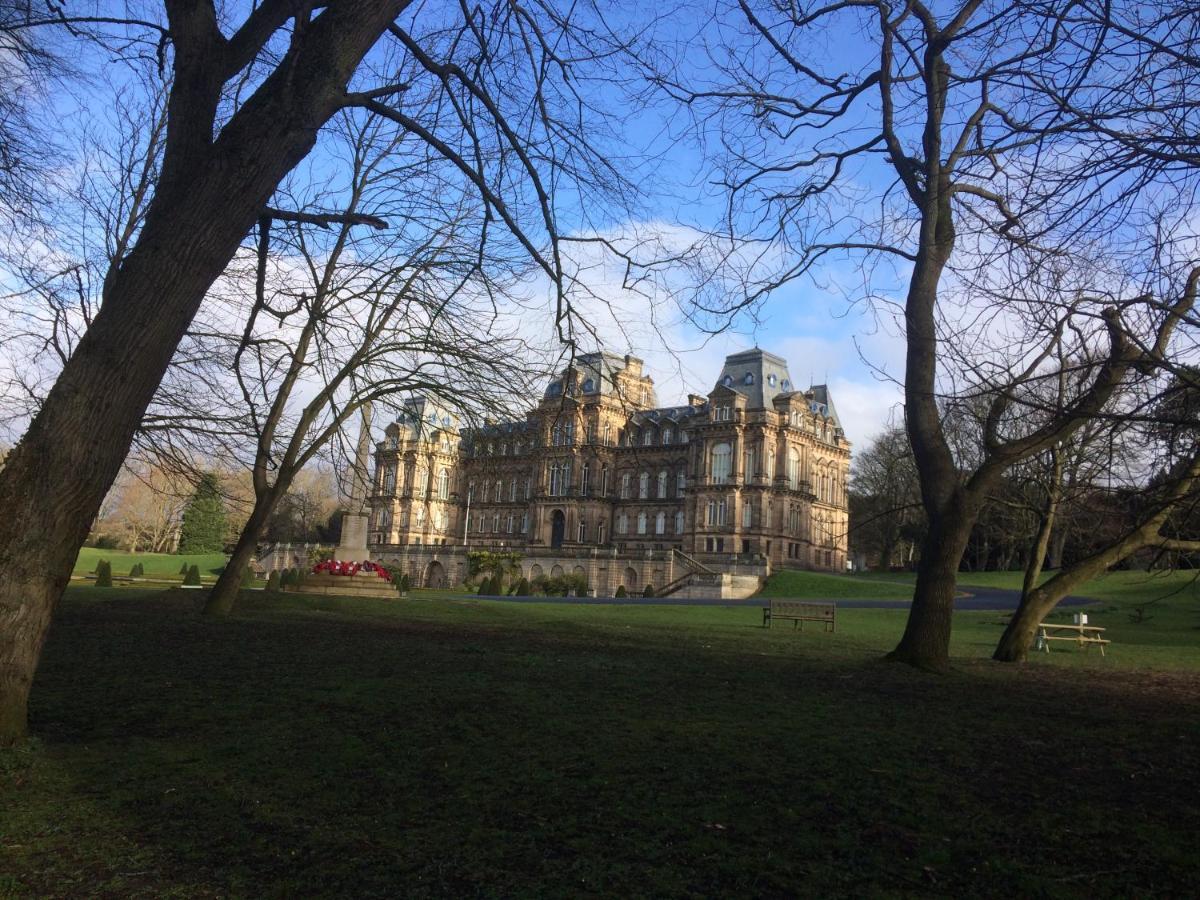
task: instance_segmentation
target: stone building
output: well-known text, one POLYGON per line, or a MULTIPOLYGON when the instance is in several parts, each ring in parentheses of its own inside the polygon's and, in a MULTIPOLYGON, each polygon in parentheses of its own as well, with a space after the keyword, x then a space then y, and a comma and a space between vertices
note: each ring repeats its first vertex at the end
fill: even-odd
POLYGON ((582 356, 549 384, 538 406, 523 421, 489 422, 477 429, 460 429, 453 415, 422 400, 411 401, 404 416, 388 426, 376 449, 370 540, 373 557, 408 571, 416 583, 436 585, 464 578, 466 550, 483 548, 519 550, 525 575, 577 572, 597 591, 609 593, 622 583, 629 589, 710 587, 719 581, 758 579, 779 566, 844 571, 847 557, 847 480, 851 452, 826 385, 796 389, 783 359, 758 348, 728 356, 712 390, 679 406, 658 407, 653 382, 638 358, 602 352, 582 356))

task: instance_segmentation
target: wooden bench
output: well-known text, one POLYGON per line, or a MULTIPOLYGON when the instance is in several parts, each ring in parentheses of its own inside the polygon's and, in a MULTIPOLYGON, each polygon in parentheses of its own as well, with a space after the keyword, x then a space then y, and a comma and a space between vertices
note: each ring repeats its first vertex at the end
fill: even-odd
POLYGON ((826 633, 835 631, 836 623, 836 605, 832 603, 807 601, 788 599, 771 598, 768 606, 763 608, 763 627, 771 627, 775 620, 793 620, 794 629, 803 627, 803 622, 810 621, 824 623, 826 633))
POLYGON ((1041 623, 1038 627, 1038 637, 1045 652, 1050 653, 1050 641, 1067 641, 1075 643, 1081 648, 1087 650, 1092 645, 1098 645, 1102 656, 1105 656, 1105 645, 1112 643, 1100 635, 1106 630, 1102 627, 1080 624, 1057 624, 1041 623))

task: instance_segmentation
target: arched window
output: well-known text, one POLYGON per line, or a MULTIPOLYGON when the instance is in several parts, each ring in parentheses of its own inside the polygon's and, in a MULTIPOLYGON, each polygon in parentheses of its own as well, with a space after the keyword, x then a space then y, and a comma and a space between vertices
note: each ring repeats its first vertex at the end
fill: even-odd
POLYGON ((424 497, 428 489, 428 471, 423 465, 416 469, 413 488, 415 494, 419 496, 424 497))
POLYGON ((675 534, 682 534, 684 529, 684 514, 682 510, 675 512, 675 534))
POLYGON ((439 499, 445 500, 449 499, 450 489, 450 477, 448 469, 444 468, 439 472, 437 487, 437 492, 439 499))
POLYGON ((789 487, 793 490, 798 490, 800 486, 801 474, 801 455, 798 448, 793 447, 789 449, 788 464, 788 479, 789 487))
POLYGON ((726 484, 729 480, 731 469, 731 448, 728 443, 722 442, 714 445, 711 452, 711 481, 716 484, 726 484))
POLYGON ((628 517, 626 513, 620 513, 617 518, 617 527, 616 529, 618 534, 623 535, 627 534, 628 528, 628 517))
POLYGON ((607 466, 602 466, 601 471, 601 490, 600 492, 602 497, 607 497, 609 492, 609 471, 607 466))
POLYGON ((620 495, 622 499, 629 499, 631 488, 631 477, 630 473, 623 473, 621 477, 621 490, 620 495))
POLYGON ((742 525, 743 527, 748 528, 752 526, 752 505, 749 501, 743 504, 742 525))
POLYGON ((582 496, 587 496, 589 488, 590 472, 590 465, 586 463, 583 466, 581 473, 580 492, 582 496))
POLYGON ((676 496, 681 497, 684 495, 686 484, 686 471, 684 468, 680 468, 677 472, 676 485, 676 496))
POLYGON ((638 514, 637 523, 637 532, 639 535, 643 535, 647 533, 647 514, 643 512, 638 514))
POLYGON ((733 381, 732 376, 726 375, 722 380, 721 384, 727 387, 732 387, 733 381))
POLYGON ((506 533, 512 534, 514 530, 514 523, 515 519, 514 515, 510 513, 507 517, 506 526, 506 533))
POLYGON ((396 479, 396 469, 394 465, 389 465, 384 469, 383 488, 383 493, 389 495, 395 493, 396 479))
POLYGON ((642 446, 651 446, 653 442, 653 430, 649 427, 645 427, 642 432, 642 446))
POLYGON ((522 534, 526 534, 528 527, 528 513, 523 513, 521 517, 520 532, 522 534))
POLYGON ((657 480, 657 489, 656 496, 660 499, 665 499, 667 495, 667 484, 668 474, 666 470, 662 470, 658 475, 657 480))
POLYGON ((494 497, 494 501, 498 503, 503 501, 503 482, 499 480, 495 482, 494 497))
POLYGON ((500 518, 499 514, 494 514, 492 521, 492 529, 493 533, 499 533, 500 529, 500 518))
POLYGON ((749 446, 745 448, 743 455, 743 477, 744 483, 751 484, 754 480, 756 465, 756 449, 749 446))
POLYGON ((649 495, 649 474, 646 472, 642 472, 639 477, 639 499, 647 499, 649 495))
POLYGON ((664 427, 662 431, 662 443, 664 446, 672 444, 673 430, 669 427, 664 427))
POLYGON ((753 385, 755 382, 755 377, 753 373, 747 372, 744 377, 743 382, 746 386, 753 385))
POLYGON ((666 515, 664 512, 660 512, 656 515, 655 522, 655 535, 661 535, 665 534, 666 515))
POLYGON ((418 505, 415 509, 414 516, 415 514, 415 524, 418 529, 424 527, 426 512, 424 505, 418 505))
POLYGON ((511 502, 515 502, 517 497, 517 480, 515 477, 510 481, 509 500, 511 502))
POLYGON ((766 454, 766 466, 764 471, 767 477, 768 482, 772 482, 776 473, 776 465, 775 448, 772 446, 768 446, 766 454))

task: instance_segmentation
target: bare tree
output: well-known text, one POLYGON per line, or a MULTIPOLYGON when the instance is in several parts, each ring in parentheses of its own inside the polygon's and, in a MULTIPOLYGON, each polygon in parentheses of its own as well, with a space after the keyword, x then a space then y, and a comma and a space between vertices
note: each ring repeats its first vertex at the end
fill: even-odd
POLYGON ((32 12, 24 27, 90 29, 158 58, 170 70, 162 160, 137 230, 104 282, 98 309, 0 474, 0 503, 8 512, 0 528, 0 741, 9 742, 25 734, 28 691, 53 609, 67 582, 74 558, 183 336, 206 295, 255 224, 272 209, 271 198, 282 178, 312 151, 325 124, 340 110, 354 106, 386 115, 448 162, 474 187, 494 226, 512 234, 555 286, 557 317, 567 331, 570 295, 560 256, 563 211, 576 224, 589 220, 582 204, 562 200, 591 186, 598 197, 612 197, 630 184, 620 169, 607 161, 595 136, 581 128, 598 110, 576 87, 589 69, 614 68, 611 54, 622 46, 594 7, 544 2, 433 9, 398 0, 330 0, 319 7, 287 0, 267 0, 250 8, 239 21, 210 2, 165 1, 161 15, 134 21, 125 11, 78 18, 32 12), (403 101, 416 82, 439 87, 443 101, 416 114, 403 101), (383 38, 387 45, 362 66, 364 58, 383 38))
MULTIPOLYGON (((1006 469, 1063 441, 1102 410, 1122 383, 1159 362, 1194 306, 1190 292, 1165 293, 1149 282, 1148 243, 1132 227, 1160 176, 1173 177, 1129 158, 1140 179, 1118 179, 1077 159, 1080 146, 1100 155, 1120 139, 1095 132, 1093 114, 1101 96, 1124 77, 1105 55, 1118 46, 1129 50, 1127 35, 1161 34, 1160 26, 1139 21, 1137 5, 964 0, 945 12, 911 0, 851 0, 815 6, 740 1, 709 37, 711 69, 656 74, 664 90, 690 107, 703 134, 717 133, 724 149, 728 231, 746 236, 757 265, 783 260, 731 304, 730 311, 752 306, 764 293, 833 259, 867 258, 870 297, 887 306, 883 279, 897 276, 906 341, 905 418, 928 522, 908 624, 891 658, 927 669, 946 669, 957 571, 979 513, 1006 469), (1068 358, 1090 348, 1094 362, 1054 414, 1034 425, 1018 412, 1024 385, 1050 376, 1062 348, 1068 358), (983 404, 976 461, 962 467, 943 423, 944 398, 975 397, 983 404), (1098 282, 1080 259, 1118 258, 1098 282), (850 50, 834 56, 826 38, 854 34, 850 50)), ((1139 126, 1150 117, 1128 105, 1129 123, 1139 126)))

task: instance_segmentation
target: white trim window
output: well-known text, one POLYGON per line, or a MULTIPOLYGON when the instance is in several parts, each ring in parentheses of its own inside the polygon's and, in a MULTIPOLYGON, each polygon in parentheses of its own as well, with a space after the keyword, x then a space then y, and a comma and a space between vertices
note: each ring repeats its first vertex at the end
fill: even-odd
POLYGON ((707 505, 707 517, 706 521, 709 526, 722 526, 726 524, 727 510, 727 502, 722 498, 721 500, 710 500, 707 505))
POLYGON ((680 510, 675 512, 675 534, 682 534, 684 530, 684 512, 680 510))
POLYGON ((617 533, 621 535, 626 535, 628 532, 628 517, 626 513, 622 512, 617 516, 616 529, 617 533))
POLYGON ((728 483, 731 471, 732 453, 730 444, 726 442, 720 442, 713 446, 710 454, 711 462, 711 481, 715 484, 724 484, 728 483))
POLYGON ((748 528, 752 526, 752 504, 748 502, 743 503, 742 525, 744 528, 748 528))
POLYGON ((637 523, 637 533, 644 536, 647 532, 647 515, 644 511, 638 514, 637 523))
POLYGON ((666 470, 661 470, 657 477, 656 497, 660 499, 665 499, 667 496, 667 486, 668 474, 666 470))
POLYGON ((622 474, 621 479, 621 486, 620 495, 621 499, 630 499, 632 477, 630 473, 627 472, 622 474))
POLYGON ((639 499, 648 499, 649 495, 649 473, 645 472, 642 472, 639 477, 639 482, 638 495, 639 499))
POLYGON ((659 512, 655 518, 655 535, 663 535, 666 531, 666 516, 665 512, 659 512))

